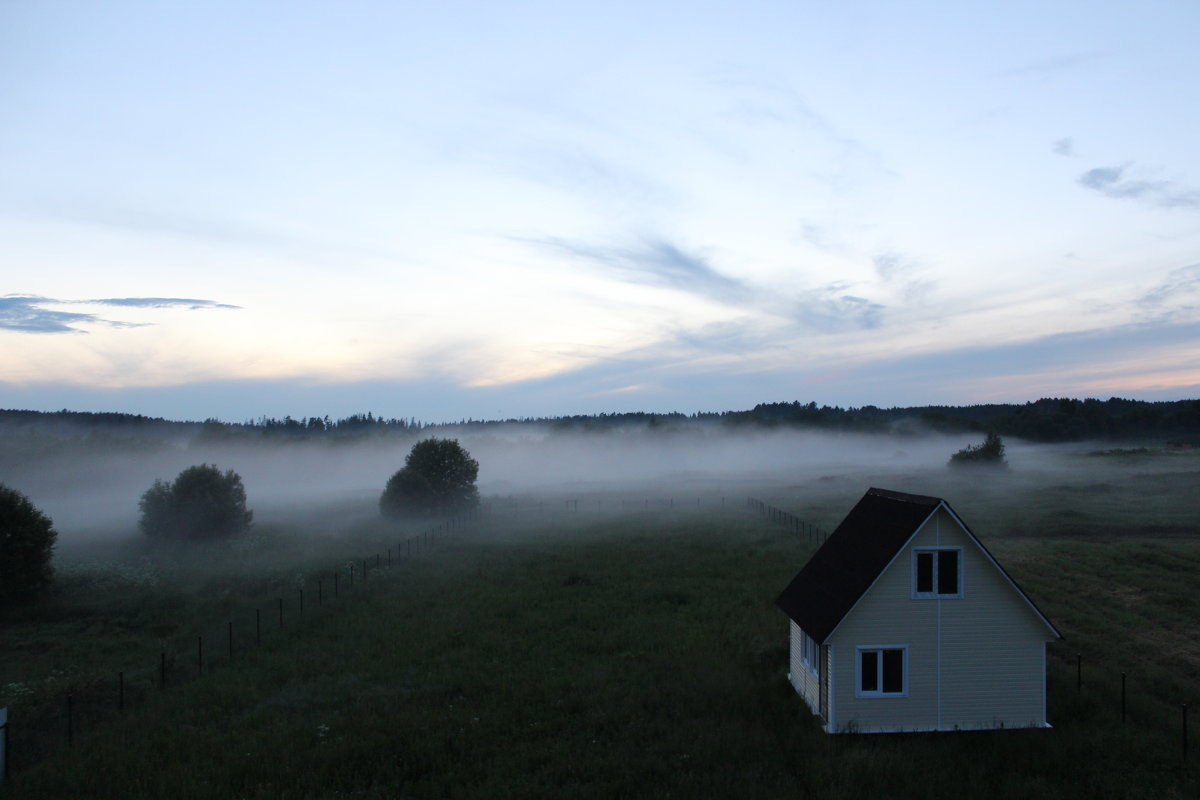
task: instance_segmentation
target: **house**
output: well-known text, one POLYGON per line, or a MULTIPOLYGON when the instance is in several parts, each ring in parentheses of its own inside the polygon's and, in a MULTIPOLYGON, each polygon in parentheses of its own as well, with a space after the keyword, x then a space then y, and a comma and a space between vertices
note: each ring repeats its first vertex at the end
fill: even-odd
POLYGON ((1046 727, 1046 644, 1062 636, 943 499, 872 488, 868 491, 775 601, 790 619, 790 682, 830 732, 884 732, 1046 727))

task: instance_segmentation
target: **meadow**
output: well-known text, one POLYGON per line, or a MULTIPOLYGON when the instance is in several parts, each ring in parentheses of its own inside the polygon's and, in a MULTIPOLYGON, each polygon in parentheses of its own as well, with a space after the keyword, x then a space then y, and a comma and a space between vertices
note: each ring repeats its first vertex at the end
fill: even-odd
POLYGON ((397 530, 354 504, 258 525, 250 537, 207 548, 152 548, 137 540, 117 539, 74 548, 54 597, 37 609, 6 617, 0 630, 0 706, 43 719, 61 740, 61 699, 66 690, 111 696, 115 672, 128 670, 129 707, 88 720, 82 705, 71 748, 51 746, 11 774, 0 793, 12 797, 182 798, 599 797, 1182 797, 1200 796, 1200 751, 1181 753, 1181 705, 1198 700, 1200 511, 1194 500, 1200 463, 1191 453, 1078 451, 1059 455, 1053 465, 997 473, 853 469, 796 478, 751 476, 717 489, 684 481, 650 494, 625 487, 571 486, 553 493, 491 498, 488 518, 401 549, 422 526, 397 530), (806 537, 743 510, 746 495, 755 495, 829 532, 870 485, 944 496, 1067 638, 1050 648, 1049 730, 858 736, 826 736, 788 685, 786 619, 772 601, 815 547, 806 537), (171 652, 166 691, 157 688, 160 654, 171 652), (1120 673, 1128 674, 1128 718, 1121 722, 1120 673), (287 598, 283 625, 275 624, 276 601, 287 598), (342 575, 337 598, 329 596, 333 571, 342 575), (255 637, 254 609, 270 623, 255 637), (235 635, 230 658, 225 635, 231 622, 235 635), (359 565, 355 587, 348 586, 350 564, 359 565), (193 655, 202 632, 207 655, 193 655))

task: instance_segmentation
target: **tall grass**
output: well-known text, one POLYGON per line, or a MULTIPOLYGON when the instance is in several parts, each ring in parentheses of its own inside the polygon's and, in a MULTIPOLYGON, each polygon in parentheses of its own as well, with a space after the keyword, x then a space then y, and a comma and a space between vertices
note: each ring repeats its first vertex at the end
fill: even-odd
POLYGON ((810 554, 806 541, 777 526, 731 512, 687 518, 669 514, 542 523, 500 523, 444 540, 417 559, 405 560, 313 618, 212 674, 169 692, 80 738, 75 747, 15 776, 5 790, 13 797, 179 798, 472 797, 930 797, 1196 797, 1200 792, 1197 767, 1179 758, 1173 719, 1158 718, 1190 684, 1166 634, 1196 617, 1191 591, 1196 542, 1161 551, 1148 539, 1137 568, 1125 567, 1119 541, 1106 551, 1072 540, 987 539, 1012 573, 1070 637, 1051 664, 1050 730, 908 735, 825 736, 786 682, 786 621, 772 600, 810 554), (1147 666, 1137 684, 1143 706, 1124 726, 1097 676, 1120 665, 1147 666), (1150 582, 1145 614, 1116 615, 1128 585, 1150 582), (1074 651, 1086 652, 1085 691, 1075 691, 1074 651), (1144 649, 1133 662, 1110 658, 1121 647, 1144 649))

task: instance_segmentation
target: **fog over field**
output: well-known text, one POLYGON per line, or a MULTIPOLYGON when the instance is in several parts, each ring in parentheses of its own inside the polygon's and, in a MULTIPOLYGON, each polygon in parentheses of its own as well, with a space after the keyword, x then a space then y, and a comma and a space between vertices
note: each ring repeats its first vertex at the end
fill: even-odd
POLYGON ((946 460, 955 450, 982 440, 982 435, 923 433, 863 434, 794 429, 728 429, 720 426, 636 427, 584 432, 530 424, 514 424, 485 430, 444 430, 356 440, 266 440, 226 444, 187 440, 138 448, 117 440, 110 449, 93 442, 19 465, 5 461, 0 482, 24 492, 55 521, 62 553, 78 542, 136 535, 139 497, 156 479, 171 480, 185 467, 206 462, 240 473, 257 523, 310 521, 315 533, 376 512, 376 502, 389 476, 401 467, 412 443, 430 436, 457 438, 480 463, 478 485, 483 499, 518 498, 552 501, 582 497, 594 508, 670 498, 693 505, 698 497, 727 496, 733 503, 758 494, 773 502, 797 502, 817 485, 826 495, 836 485, 849 501, 871 485, 947 497, 991 489, 1001 491, 1056 482, 1084 485, 1129 472, 1129 465, 1082 457, 1086 452, 1113 446, 1090 443, 1050 445, 1007 440, 1008 471, 949 470, 946 460))

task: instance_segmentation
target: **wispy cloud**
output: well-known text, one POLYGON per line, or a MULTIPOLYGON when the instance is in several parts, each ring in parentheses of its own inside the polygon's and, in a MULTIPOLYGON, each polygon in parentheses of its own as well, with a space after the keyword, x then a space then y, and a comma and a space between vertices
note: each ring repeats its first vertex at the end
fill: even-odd
POLYGON ((45 308, 44 305, 58 302, 48 298, 33 296, 9 295, 0 298, 0 329, 29 333, 64 333, 81 331, 77 326, 101 321, 94 314, 60 311, 45 308))
POLYGON ((237 309, 237 306, 205 300, 185 298, 117 298, 82 300, 63 300, 31 295, 10 294, 0 297, 0 329, 26 333, 86 333, 85 326, 96 325, 119 328, 140 327, 150 323, 137 323, 105 318, 97 314, 59 310, 49 306, 79 304, 163 309, 168 308, 181 308, 189 310, 214 309, 237 309))
POLYGON ((1200 208, 1200 191, 1180 186, 1174 182, 1165 180, 1153 180, 1129 177, 1125 174, 1132 166, 1127 164, 1122 166, 1093 168, 1085 172, 1078 178, 1078 182, 1085 187, 1115 199, 1129 199, 1140 200, 1159 207, 1170 208, 1200 208))
POLYGON ((148 297, 146 298, 112 298, 81 301, 96 304, 131 307, 156 308, 185 308, 189 310, 214 309, 240 309, 235 305, 225 304, 207 300, 187 298, 164 298, 148 297))
POLYGON ((935 286, 933 281, 922 278, 920 267, 912 260, 896 252, 886 252, 874 256, 873 263, 876 272, 885 283, 896 284, 907 301, 923 300, 935 286))
POLYGON ((1200 264, 1194 264, 1171 271, 1161 283, 1138 298, 1137 305, 1155 318, 1161 320, 1172 320, 1191 315, 1200 309, 1200 264))
POLYGON ((1053 56, 1031 62, 1006 70, 1002 74, 1012 76, 1032 76, 1045 78, 1061 72, 1072 70, 1101 58, 1107 55, 1100 51, 1092 51, 1053 56))
POLYGON ((800 292, 783 293, 771 287, 758 286, 716 269, 704 255, 686 249, 662 238, 648 237, 631 247, 604 247, 553 238, 538 240, 533 243, 599 264, 610 274, 625 282, 666 288, 687 293, 726 306, 745 310, 795 323, 826 333, 865 328, 876 328, 882 325, 884 306, 851 292, 852 284, 838 282, 800 292))
POLYGON ((1069 137, 1065 137, 1055 141, 1052 146, 1052 150, 1055 154, 1066 157, 1076 157, 1077 155, 1073 139, 1069 137))
POLYGON ((628 247, 603 247, 553 238, 538 240, 537 244, 568 253, 600 265, 620 279, 628 282, 671 289, 691 294, 730 305, 740 305, 750 298, 752 291, 747 284, 716 270, 703 255, 693 252, 689 252, 664 238, 646 237, 637 245, 628 247))
POLYGON ((794 319, 807 327, 828 333, 854 329, 876 329, 882 325, 885 306, 865 298, 847 293, 847 284, 837 283, 802 294, 793 307, 794 319))

